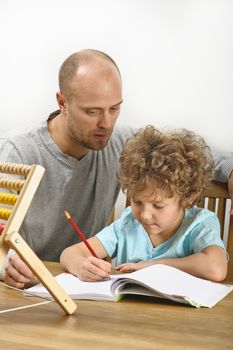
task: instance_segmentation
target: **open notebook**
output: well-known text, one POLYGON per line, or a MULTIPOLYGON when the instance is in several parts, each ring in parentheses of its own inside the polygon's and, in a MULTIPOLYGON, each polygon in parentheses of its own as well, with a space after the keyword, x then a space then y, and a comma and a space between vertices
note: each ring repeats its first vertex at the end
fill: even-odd
MULTIPOLYGON (((85 282, 81 281, 76 277, 68 273, 63 273, 57 276, 56 279, 70 296, 74 299, 105 300, 114 301, 118 301, 126 294, 135 294, 155 297, 173 300, 180 303, 189 304, 196 307, 212 307, 229 293, 233 290, 233 286, 229 286, 212 282, 198 278, 167 265, 156 264, 128 274, 111 275, 111 279, 99 282, 85 282)), ((51 297, 46 289, 40 284, 29 288, 24 292, 44 297, 51 297)))

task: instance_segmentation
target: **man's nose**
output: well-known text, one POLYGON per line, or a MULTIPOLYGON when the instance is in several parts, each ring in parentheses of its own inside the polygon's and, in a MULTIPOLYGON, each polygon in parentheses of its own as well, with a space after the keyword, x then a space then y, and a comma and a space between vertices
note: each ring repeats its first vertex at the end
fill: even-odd
POLYGON ((107 129, 111 129, 113 125, 115 120, 114 121, 110 114, 106 111, 107 112, 103 112, 99 119, 98 123, 98 127, 100 128, 107 129))

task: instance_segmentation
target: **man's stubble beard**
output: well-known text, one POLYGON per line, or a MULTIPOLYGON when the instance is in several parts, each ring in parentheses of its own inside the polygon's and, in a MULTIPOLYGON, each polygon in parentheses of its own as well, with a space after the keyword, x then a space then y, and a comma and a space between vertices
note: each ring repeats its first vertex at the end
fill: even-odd
POLYGON ((85 140, 84 137, 76 135, 75 131, 74 133, 72 126, 71 129, 68 125, 68 129, 71 137, 74 143, 90 150, 101 150, 107 146, 107 142, 108 143, 111 136, 113 129, 106 140, 102 142, 103 141, 90 142, 89 140, 85 140))

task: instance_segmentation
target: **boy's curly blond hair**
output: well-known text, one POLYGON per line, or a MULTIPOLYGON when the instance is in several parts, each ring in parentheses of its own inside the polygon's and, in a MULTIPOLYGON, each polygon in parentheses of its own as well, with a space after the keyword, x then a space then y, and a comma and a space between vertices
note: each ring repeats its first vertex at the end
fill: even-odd
POLYGON ((192 132, 185 129, 162 132, 156 129, 152 125, 148 125, 147 127, 128 140, 120 158, 120 168, 118 173, 118 177, 121 186, 124 192, 126 191, 130 197, 136 193, 144 190, 147 185, 153 185, 155 195, 157 190, 164 190, 169 198, 176 194, 180 197, 180 205, 185 208, 193 206, 198 199, 202 194, 212 177, 213 162, 210 150, 202 137, 192 132))

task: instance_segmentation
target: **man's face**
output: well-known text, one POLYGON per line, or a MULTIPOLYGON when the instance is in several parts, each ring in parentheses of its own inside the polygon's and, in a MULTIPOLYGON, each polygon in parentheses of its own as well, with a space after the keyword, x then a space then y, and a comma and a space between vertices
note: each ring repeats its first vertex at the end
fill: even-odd
POLYGON ((106 74, 101 73, 93 67, 83 67, 79 70, 77 75, 73 79, 71 85, 71 90, 72 94, 64 109, 64 113, 66 117, 65 121, 67 129, 68 136, 72 139, 72 143, 77 147, 89 150, 89 149, 98 150, 105 147, 112 132, 116 121, 120 112, 120 106, 122 102, 122 94, 121 79, 118 72, 114 67, 106 74))

